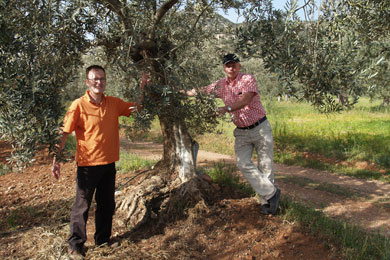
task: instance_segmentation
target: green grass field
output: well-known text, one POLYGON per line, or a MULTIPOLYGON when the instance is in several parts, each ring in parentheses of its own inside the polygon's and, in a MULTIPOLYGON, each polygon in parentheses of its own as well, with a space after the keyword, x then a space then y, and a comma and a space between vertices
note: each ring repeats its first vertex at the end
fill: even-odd
MULTIPOLYGON (((351 110, 327 115, 318 113, 308 103, 286 102, 265 102, 268 118, 272 125, 275 145, 275 162, 293 165, 297 165, 351 175, 356 177, 374 179, 385 181, 390 181, 390 114, 388 110, 379 108, 379 102, 373 102, 364 98, 351 110)), ((230 155, 234 155, 234 138, 232 134, 235 125, 222 119, 217 131, 197 138, 201 148, 207 150, 230 155)))

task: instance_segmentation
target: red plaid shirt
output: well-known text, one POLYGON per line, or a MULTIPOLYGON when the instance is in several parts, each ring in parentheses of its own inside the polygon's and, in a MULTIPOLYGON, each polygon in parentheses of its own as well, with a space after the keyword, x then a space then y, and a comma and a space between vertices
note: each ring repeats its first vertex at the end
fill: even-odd
POLYGON ((258 94, 258 87, 257 83, 255 79, 252 75, 247 74, 239 73, 235 80, 231 82, 227 77, 219 80, 208 86, 204 88, 206 93, 215 93, 218 97, 222 99, 225 104, 230 106, 236 102, 241 96, 243 94, 249 92, 253 92, 257 94, 252 98, 252 100, 249 104, 242 108, 236 111, 231 112, 231 117, 234 124, 239 127, 245 127, 249 126, 253 124, 262 118, 266 115, 266 111, 262 105, 260 98, 258 94))

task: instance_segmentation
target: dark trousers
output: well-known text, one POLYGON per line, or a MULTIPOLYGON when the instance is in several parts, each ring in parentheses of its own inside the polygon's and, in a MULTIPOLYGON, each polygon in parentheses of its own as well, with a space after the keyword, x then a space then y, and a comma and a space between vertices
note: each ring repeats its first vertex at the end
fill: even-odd
POLYGON ((115 162, 107 165, 93 166, 87 166, 77 167, 76 188, 76 195, 71 214, 70 233, 70 237, 68 240, 69 245, 72 249, 81 251, 83 246, 87 239, 86 229, 86 225, 88 217, 88 212, 95 192, 96 209, 95 214, 95 233, 94 237, 96 246, 110 241, 112 225, 112 220, 115 209, 115 177, 116 175, 115 162))

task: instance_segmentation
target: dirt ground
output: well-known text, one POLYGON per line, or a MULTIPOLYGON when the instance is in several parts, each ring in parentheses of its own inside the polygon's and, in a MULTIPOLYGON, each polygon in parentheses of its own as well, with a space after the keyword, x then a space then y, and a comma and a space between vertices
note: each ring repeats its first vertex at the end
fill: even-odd
MULTIPOLYGON (((319 260, 344 258, 335 245, 321 237, 310 234, 296 223, 291 223, 278 216, 260 216, 257 199, 226 188, 220 188, 214 203, 207 212, 192 210, 188 217, 166 224, 162 227, 156 228, 147 224, 134 232, 121 226, 119 216, 114 216, 113 231, 114 240, 119 241, 121 245, 114 249, 105 247, 99 248, 93 246, 94 220, 92 207, 87 228, 88 235, 86 259, 243 259, 257 260, 262 259, 314 259, 319 260)), ((61 178, 57 182, 50 174, 51 160, 42 155, 34 165, 28 168, 22 173, 8 173, 0 176, 0 259, 67 259, 67 239, 69 232, 69 216, 74 194, 75 163, 70 162, 63 165, 61 178)), ((276 182, 282 191, 282 196, 286 196, 317 208, 332 217, 343 219, 372 231, 378 231, 390 237, 389 198, 390 185, 372 181, 366 181, 315 170, 276 164, 276 182)), ((158 159, 161 154, 161 144, 141 143, 123 143, 123 148, 146 158, 158 159)), ((198 165, 203 166, 217 162, 234 163, 234 157, 200 151, 198 157, 198 165)), ((125 185, 131 185, 130 178, 137 173, 122 173, 117 175, 118 190, 125 185)), ((4 163, 5 158, 9 153, 9 147, 0 142, 0 163, 4 163)))

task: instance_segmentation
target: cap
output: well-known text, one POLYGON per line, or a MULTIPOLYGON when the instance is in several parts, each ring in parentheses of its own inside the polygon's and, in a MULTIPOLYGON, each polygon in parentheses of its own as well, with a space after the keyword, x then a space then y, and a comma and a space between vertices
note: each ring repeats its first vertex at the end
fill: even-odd
POLYGON ((223 65, 228 64, 226 63, 232 62, 236 63, 240 62, 239 57, 234 54, 228 54, 224 56, 223 61, 223 65))

